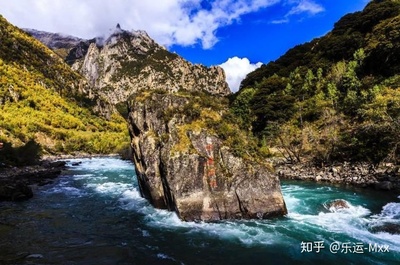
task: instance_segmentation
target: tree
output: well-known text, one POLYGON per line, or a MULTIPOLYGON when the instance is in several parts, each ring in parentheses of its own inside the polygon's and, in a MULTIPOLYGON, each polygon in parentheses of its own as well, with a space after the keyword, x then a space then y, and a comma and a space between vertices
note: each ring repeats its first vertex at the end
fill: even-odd
POLYGON ((253 88, 243 88, 238 94, 234 100, 230 105, 230 109, 233 115, 240 120, 240 124, 239 125, 242 129, 251 130, 251 125, 254 119, 251 110, 251 102, 253 99, 256 92, 257 91, 253 88))
POLYGON ((294 112, 294 97, 284 92, 287 83, 285 79, 276 75, 264 80, 261 84, 250 103, 252 111, 256 118, 253 123, 253 131, 257 134, 271 133, 271 126, 273 126, 275 122, 282 123, 290 119, 294 112))

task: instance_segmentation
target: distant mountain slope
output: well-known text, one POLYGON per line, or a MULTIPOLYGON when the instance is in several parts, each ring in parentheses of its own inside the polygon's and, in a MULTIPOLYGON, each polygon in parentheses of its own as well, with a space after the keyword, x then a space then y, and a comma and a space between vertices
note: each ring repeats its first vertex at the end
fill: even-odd
POLYGON ((77 60, 83 58, 86 54, 91 43, 95 43, 96 39, 87 40, 72 36, 59 33, 53 33, 31 29, 22 29, 26 32, 38 40, 51 49, 63 59, 71 66, 77 60))
POLYGON ((376 0, 370 2, 363 11, 346 15, 337 22, 331 32, 324 36, 293 48, 277 60, 269 63, 249 74, 242 82, 241 89, 232 99, 231 109, 241 120, 242 127, 251 130, 264 144, 268 145, 275 155, 282 155, 292 162, 308 160, 327 163, 339 160, 365 161, 377 164, 383 161, 400 163, 400 9, 400 0, 376 0))
POLYGON ((33 29, 23 29, 23 30, 31 35, 35 38, 39 40, 44 44, 51 49, 56 51, 60 49, 66 50, 68 54, 70 49, 71 49, 80 43, 86 41, 83 39, 72 36, 67 35, 58 33, 50 33, 33 29))
POLYGON ((44 149, 50 152, 74 152, 78 151, 98 153, 115 151, 128 141, 125 122, 120 116, 109 114, 111 122, 94 114, 93 110, 101 108, 102 101, 94 95, 90 99, 85 95, 88 87, 86 82, 79 74, 75 72, 54 53, 41 43, 21 30, 13 26, 0 16, 0 140, 18 145, 34 140, 40 143, 44 149))

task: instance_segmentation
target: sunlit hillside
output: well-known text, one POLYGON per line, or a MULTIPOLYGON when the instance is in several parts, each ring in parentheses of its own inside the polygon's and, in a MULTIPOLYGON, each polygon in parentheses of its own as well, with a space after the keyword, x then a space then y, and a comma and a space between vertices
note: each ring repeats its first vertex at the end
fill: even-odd
POLYGON ((16 146, 21 145, 31 140, 37 141, 47 153, 70 153, 77 152, 100 153, 110 153, 118 151, 129 143, 125 120, 117 114, 112 114, 108 120, 94 113, 95 105, 101 100, 95 97, 87 98, 84 92, 86 84, 82 78, 74 72, 54 53, 38 41, 31 37, 21 30, 8 23, 4 18, 0 16, 0 141, 9 142, 16 146))

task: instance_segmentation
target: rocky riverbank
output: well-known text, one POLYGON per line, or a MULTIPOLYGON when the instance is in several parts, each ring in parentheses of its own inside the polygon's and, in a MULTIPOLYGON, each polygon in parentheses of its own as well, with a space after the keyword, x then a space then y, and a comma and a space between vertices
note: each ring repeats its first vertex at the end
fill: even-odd
MULTIPOLYGON (((42 159, 38 165, 21 167, 14 167, 0 166, 0 201, 20 201, 32 198, 34 194, 32 187, 37 186, 42 186, 50 183, 61 174, 62 170, 65 168, 66 162, 61 160, 80 158, 85 158, 104 157, 105 155, 98 154, 76 153, 72 155, 59 155, 43 156, 42 159)), ((110 154, 106 157, 121 157, 117 154, 110 154)))
POLYGON ((26 200, 33 197, 32 185, 37 185, 41 186, 50 183, 55 178, 59 176, 64 168, 66 163, 62 161, 42 160, 39 165, 22 167, 6 167, 0 168, 0 201, 19 201, 26 200))
POLYGON ((275 171, 280 179, 301 180, 305 180, 330 183, 351 185, 361 187, 369 187, 381 190, 387 190, 400 191, 400 168, 389 164, 377 168, 365 163, 360 163, 354 164, 345 162, 345 163, 320 167, 304 164, 293 164, 277 163, 275 166, 275 171))

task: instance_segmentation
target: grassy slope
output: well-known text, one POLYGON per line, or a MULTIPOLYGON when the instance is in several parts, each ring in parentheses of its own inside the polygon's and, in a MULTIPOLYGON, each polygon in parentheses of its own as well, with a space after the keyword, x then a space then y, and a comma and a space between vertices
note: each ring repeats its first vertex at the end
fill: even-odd
POLYGON ((117 151, 129 142, 126 126, 124 119, 118 115, 113 115, 110 122, 96 115, 89 109, 88 101, 79 91, 80 86, 85 86, 85 82, 74 72, 55 54, 41 43, 7 22, 4 18, 0 17, 0 141, 10 142, 16 145, 20 145, 32 139, 41 144, 43 148, 49 152, 56 152, 69 153, 78 151, 93 153, 109 153, 117 151))

